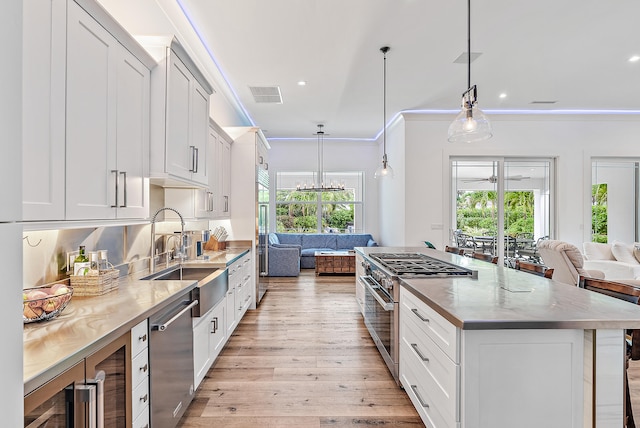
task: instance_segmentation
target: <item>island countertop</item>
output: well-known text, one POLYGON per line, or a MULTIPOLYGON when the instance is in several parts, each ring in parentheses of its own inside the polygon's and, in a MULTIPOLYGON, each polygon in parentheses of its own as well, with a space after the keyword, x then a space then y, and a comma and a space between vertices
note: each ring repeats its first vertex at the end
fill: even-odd
POLYGON ((415 251, 477 271, 477 279, 460 277, 450 278, 405 278, 400 280, 401 285, 456 326, 464 330, 517 329, 601 329, 640 328, 640 306, 574 286, 547 279, 539 276, 486 262, 422 247, 374 247, 357 249, 362 254, 391 251, 415 251))
MULTIPOLYGON (((28 394, 47 381, 60 374, 79 361, 124 334, 140 322, 177 299, 187 294, 198 285, 196 281, 156 281, 140 280, 149 273, 145 271, 120 278, 118 288, 101 296, 89 297, 73 297, 63 312, 57 317, 48 321, 24 324, 23 347, 24 351, 23 364, 24 394, 28 394)), ((189 260, 182 265, 203 264, 224 269, 250 250, 249 248, 233 248, 225 251, 207 252, 209 260, 189 260)))

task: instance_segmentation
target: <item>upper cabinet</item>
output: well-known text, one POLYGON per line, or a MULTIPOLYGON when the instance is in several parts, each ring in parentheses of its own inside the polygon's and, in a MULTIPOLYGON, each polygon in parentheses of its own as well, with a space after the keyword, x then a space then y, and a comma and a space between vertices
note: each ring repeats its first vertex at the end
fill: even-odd
POLYGON ((25 102, 23 157, 24 169, 23 203, 24 219, 46 221, 59 220, 142 219, 148 216, 150 70, 156 63, 97 3, 87 0, 51 0, 45 9, 33 7, 32 2, 25 2, 24 12, 25 30, 31 35, 24 49, 24 63, 29 72, 25 80, 23 95, 25 102), (42 71, 32 70, 38 66, 43 67, 42 71))
POLYGON ((158 53, 159 66, 152 71, 152 89, 151 116, 153 125, 151 129, 151 183, 167 187, 207 187, 209 178, 207 159, 209 146, 209 98, 213 91, 210 85, 177 40, 173 39, 168 46, 147 46, 150 50, 158 53))
POLYGON ((65 75, 66 41, 66 0, 54 0, 47 2, 23 1, 23 139, 22 148, 23 178, 22 195, 24 220, 63 220, 65 213, 65 103, 66 81, 65 75))

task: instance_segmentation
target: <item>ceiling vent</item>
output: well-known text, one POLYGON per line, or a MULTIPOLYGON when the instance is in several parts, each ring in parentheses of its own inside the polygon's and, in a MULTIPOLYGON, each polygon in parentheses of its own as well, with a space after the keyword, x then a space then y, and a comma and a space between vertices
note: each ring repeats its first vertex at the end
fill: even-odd
POLYGON ((531 104, 554 104, 558 102, 555 100, 538 100, 536 101, 532 101, 531 104))
MULTIPOLYGON (((467 64, 468 62, 468 54, 467 52, 463 52, 452 62, 462 64, 467 64)), ((480 52, 471 52, 470 56, 470 60, 472 64, 478 57, 482 55, 482 53, 480 52)))
POLYGON ((281 93, 279 86, 249 86, 250 89, 256 103, 274 103, 281 104, 283 103, 281 93))

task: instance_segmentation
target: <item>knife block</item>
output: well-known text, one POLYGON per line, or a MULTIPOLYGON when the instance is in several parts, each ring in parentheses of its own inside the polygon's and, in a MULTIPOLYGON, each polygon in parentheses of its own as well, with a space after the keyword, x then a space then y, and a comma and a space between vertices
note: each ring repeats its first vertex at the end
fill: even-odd
POLYGON ((217 251, 226 249, 226 242, 222 242, 218 241, 215 237, 210 237, 209 242, 208 240, 203 249, 208 250, 217 251))

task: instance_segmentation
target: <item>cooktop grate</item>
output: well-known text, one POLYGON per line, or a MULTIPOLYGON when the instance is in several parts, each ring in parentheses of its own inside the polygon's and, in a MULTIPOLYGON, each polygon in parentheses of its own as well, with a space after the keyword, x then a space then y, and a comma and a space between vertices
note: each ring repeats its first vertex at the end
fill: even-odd
POLYGON ((430 276, 435 277, 464 276, 477 277, 477 272, 452 263, 446 262, 426 255, 421 253, 372 253, 369 256, 387 268, 393 274, 399 276, 430 276))

